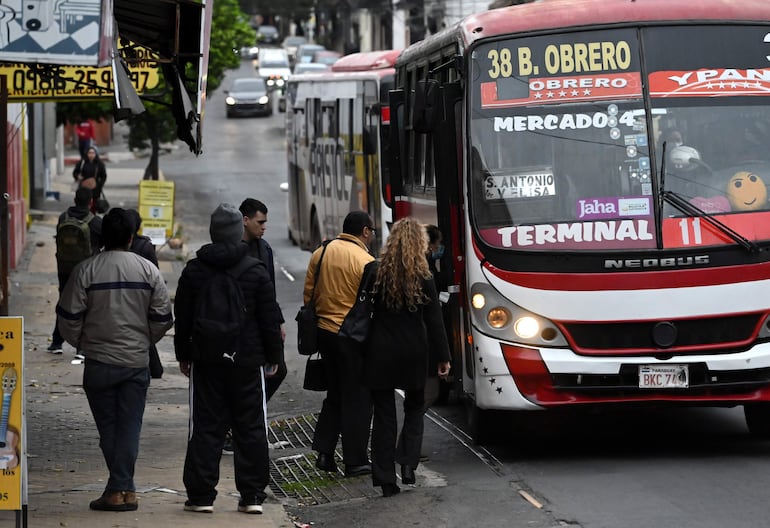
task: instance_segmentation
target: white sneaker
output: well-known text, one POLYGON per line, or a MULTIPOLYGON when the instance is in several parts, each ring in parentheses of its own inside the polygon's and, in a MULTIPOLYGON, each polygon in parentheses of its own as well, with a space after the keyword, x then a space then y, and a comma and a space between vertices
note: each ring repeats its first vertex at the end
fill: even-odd
POLYGON ((247 504, 243 501, 239 501, 238 507, 238 511, 243 513, 252 514, 263 514, 263 508, 261 504, 247 504))

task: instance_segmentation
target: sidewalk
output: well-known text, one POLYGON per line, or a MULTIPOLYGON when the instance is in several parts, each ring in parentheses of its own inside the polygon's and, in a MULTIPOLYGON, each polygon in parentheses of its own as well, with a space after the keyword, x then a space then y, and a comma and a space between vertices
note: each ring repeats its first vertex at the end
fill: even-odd
MULTIPOLYGON (((237 512, 238 495, 234 485, 232 457, 223 457, 214 515, 182 511, 185 498, 182 473, 187 433, 187 381, 174 362, 172 331, 157 345, 166 371, 162 379, 151 381, 135 478, 139 500, 139 511, 114 513, 90 511, 87 504, 101 494, 108 474, 98 444, 98 436, 82 387, 82 364, 73 364, 74 349, 66 344, 62 356, 46 352, 54 322, 54 308, 58 297, 53 238, 58 215, 73 203, 72 176, 69 171, 52 178, 52 188, 60 192, 60 201, 46 201, 44 210, 32 211, 33 220, 22 261, 10 275, 10 315, 24 317, 24 384, 27 422, 28 526, 93 528, 116 527, 225 527, 288 528, 294 526, 282 505, 269 490, 263 515, 247 515, 237 512)), ((108 180, 105 191, 112 206, 137 207, 138 185, 144 170, 121 168, 118 161, 107 164, 108 180)), ((182 267, 178 250, 163 248, 159 253, 160 265, 172 296, 182 267)), ((0 511, 0 526, 13 526, 15 512, 0 511)))

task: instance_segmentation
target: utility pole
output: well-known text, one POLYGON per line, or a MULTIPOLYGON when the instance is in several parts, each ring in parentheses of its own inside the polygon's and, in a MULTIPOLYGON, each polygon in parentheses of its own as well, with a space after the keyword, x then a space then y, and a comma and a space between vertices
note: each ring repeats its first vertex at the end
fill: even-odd
POLYGON ((3 146, 0 150, 0 193, 3 193, 0 197, 0 252, 2 256, 2 262, 0 266, 0 274, 2 297, 0 301, 0 316, 9 316, 9 293, 8 289, 10 256, 9 245, 9 226, 8 157, 7 153, 8 137, 7 131, 8 127, 7 110, 8 100, 7 79, 6 75, 0 75, 0 141, 3 146))

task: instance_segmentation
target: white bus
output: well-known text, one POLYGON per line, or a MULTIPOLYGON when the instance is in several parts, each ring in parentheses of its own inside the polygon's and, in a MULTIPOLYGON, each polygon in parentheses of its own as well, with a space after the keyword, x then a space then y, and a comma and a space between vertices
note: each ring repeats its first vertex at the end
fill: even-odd
POLYGON ((289 216, 289 238, 305 250, 314 250, 325 239, 332 238, 341 232, 343 219, 350 210, 365 210, 372 216, 379 241, 385 240, 392 219, 389 171, 383 161, 388 159, 389 131, 389 111, 388 92, 393 88, 395 75, 394 64, 399 51, 379 51, 353 54, 342 58, 327 72, 297 75, 290 78, 287 88, 286 128, 288 163, 289 216))

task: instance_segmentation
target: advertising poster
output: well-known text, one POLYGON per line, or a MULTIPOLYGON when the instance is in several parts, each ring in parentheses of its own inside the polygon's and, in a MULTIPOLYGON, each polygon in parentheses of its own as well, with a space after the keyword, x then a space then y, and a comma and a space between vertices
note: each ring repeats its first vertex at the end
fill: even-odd
POLYGON ((0 317, 0 386, 2 390, 2 406, 0 410, 0 510, 22 510, 22 476, 25 469, 21 463, 26 460, 23 455, 25 447, 22 442, 24 422, 23 371, 23 317, 0 317))
POLYGON ((139 191, 139 212, 142 218, 141 234, 150 237, 154 245, 163 245, 172 235, 174 216, 174 182, 165 181, 141 180, 139 191))

